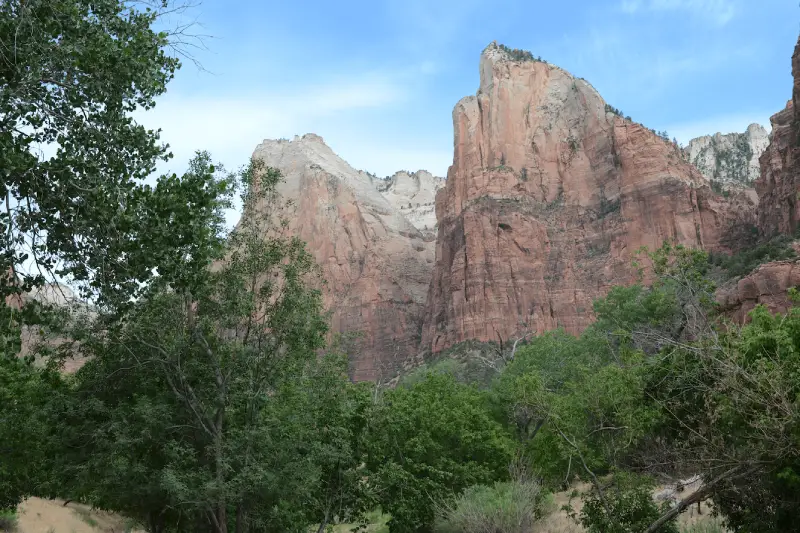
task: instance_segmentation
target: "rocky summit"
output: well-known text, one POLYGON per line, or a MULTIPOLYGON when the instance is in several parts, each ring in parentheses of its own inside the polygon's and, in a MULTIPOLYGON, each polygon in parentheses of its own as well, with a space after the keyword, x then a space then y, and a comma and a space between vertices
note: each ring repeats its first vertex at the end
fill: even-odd
POLYGON ((375 180, 375 185, 388 201, 397 209, 418 229, 427 237, 434 238, 438 227, 435 210, 435 202, 436 194, 444 185, 444 179, 433 175, 425 170, 421 170, 413 173, 402 171, 396 173, 392 176, 382 180, 375 180))
POLYGON ((635 251, 644 245, 654 249, 666 240, 711 250, 724 250, 736 245, 733 233, 753 222, 754 203, 743 194, 730 201, 712 192, 705 177, 682 157, 679 147, 640 125, 617 115, 590 84, 555 66, 494 44, 485 49, 480 60, 480 86, 477 94, 460 100, 453 112, 455 139, 454 159, 444 189, 438 194, 436 209, 439 222, 435 264, 428 297, 421 349, 437 352, 466 339, 505 340, 524 331, 541 332, 561 327, 576 334, 593 321, 592 301, 614 285, 632 282, 635 274, 630 265, 635 251))
POLYGON ((684 150, 686 158, 708 179, 718 183, 723 188, 729 188, 752 187, 755 181, 760 175, 760 166, 759 159, 766 149, 769 143, 769 133, 764 127, 758 124, 751 124, 744 133, 736 133, 708 135, 692 139, 684 150))
POLYGON ((285 178, 280 187, 281 194, 295 203, 289 229, 307 243, 307 247, 320 265, 327 284, 324 289, 325 303, 332 310, 331 327, 335 333, 357 333, 350 351, 352 377, 357 380, 376 380, 395 373, 399 365, 418 349, 425 301, 433 265, 434 245, 377 187, 372 177, 353 168, 333 152, 318 135, 309 134, 289 140, 265 140, 255 149, 253 156, 280 170, 285 178))

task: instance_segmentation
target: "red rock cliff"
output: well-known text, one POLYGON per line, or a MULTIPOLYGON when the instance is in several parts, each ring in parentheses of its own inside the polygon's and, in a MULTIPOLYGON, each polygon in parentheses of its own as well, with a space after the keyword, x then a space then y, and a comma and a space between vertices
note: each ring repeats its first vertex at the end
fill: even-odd
POLYGON ((793 233, 797 228, 800 217, 800 199, 797 195, 800 191, 800 118, 798 106, 800 98, 800 39, 792 56, 792 72, 794 79, 792 98, 787 104, 786 108, 771 117, 772 131, 771 141, 767 149, 760 159, 761 177, 755 182, 759 198, 758 223, 761 236, 768 237, 781 233, 793 233))
POLYGON ((307 242, 307 247, 321 266, 327 285, 324 290, 325 303, 332 312, 331 327, 335 333, 360 333, 349 353, 354 380, 373 380, 391 377, 406 359, 415 355, 419 344, 422 314, 433 263, 433 243, 427 239, 377 190, 370 177, 355 170, 339 157, 317 135, 309 134, 290 141, 266 140, 255 149, 254 156, 281 170, 285 178, 280 190, 283 196, 295 202, 296 210, 289 230, 307 242))
POLYGON ((693 246, 714 249, 726 249, 725 237, 738 219, 751 217, 752 204, 742 198, 742 211, 731 210, 729 203, 711 192, 700 172, 682 160, 677 148, 645 128, 608 112, 604 101, 589 83, 545 62, 512 60, 508 53, 492 43, 483 53, 480 62, 480 87, 477 95, 464 98, 454 107, 454 158, 445 187, 437 195, 436 208, 439 224, 434 272, 428 295, 421 347, 436 352, 465 339, 505 339, 524 328, 540 332, 560 327, 576 334, 592 321, 592 301, 614 285, 633 282, 632 255, 640 246, 658 247, 665 239, 693 246))

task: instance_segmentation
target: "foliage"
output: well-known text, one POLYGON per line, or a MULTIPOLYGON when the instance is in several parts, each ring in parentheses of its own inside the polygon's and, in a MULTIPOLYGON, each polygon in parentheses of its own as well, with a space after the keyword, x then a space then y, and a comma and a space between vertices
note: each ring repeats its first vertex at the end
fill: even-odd
POLYGON ((451 503, 444 507, 442 520, 437 524, 436 531, 443 533, 528 533, 532 525, 541 515, 544 494, 539 483, 532 480, 517 479, 511 481, 497 482, 491 486, 478 485, 468 488, 451 503))
POLYGON ((794 308, 785 315, 774 315, 761 306, 751 312, 751 323, 742 328, 730 328, 717 339, 670 352, 653 376, 653 397, 671 413, 671 427, 674 437, 674 452, 677 458, 690 458, 696 469, 703 472, 707 481, 720 477, 714 500, 734 531, 791 531, 800 497, 798 467, 800 460, 796 429, 799 418, 797 373, 800 366, 800 309, 794 308))
MULTIPOLYGON (((640 533, 644 531, 663 514, 666 509, 658 507, 653 500, 650 487, 647 483, 627 481, 611 490, 606 490, 602 496, 597 490, 592 491, 584 501, 584 505, 581 511, 580 520, 589 533, 640 533)), ((678 527, 673 519, 659 529, 659 533, 678 533, 678 527)))
POLYGON ((451 374, 458 382, 466 384, 473 384, 483 389, 489 388, 493 380, 497 376, 499 369, 489 363, 499 358, 498 353, 504 350, 495 342, 464 341, 445 350, 434 358, 401 377, 400 386, 410 386, 425 379, 429 372, 451 374))
POLYGON ((58 402, 61 381, 57 373, 49 369, 40 369, 33 366, 31 361, 9 356, 0 356, 0 433, 3 437, 0 443, 0 509, 13 509, 27 497, 39 493, 47 479, 47 473, 52 453, 50 448, 47 409, 52 402, 58 402))
POLYGON ((611 113, 615 115, 620 117, 624 117, 624 113, 622 111, 607 103, 605 105, 605 112, 607 113, 611 113))
POLYGON ((522 348, 497 382, 495 389, 496 400, 514 426, 533 467, 551 487, 567 484, 575 475, 609 471, 656 423, 658 415, 645 400, 644 391, 646 381, 640 353, 628 350, 615 354, 612 346, 594 329, 589 329, 578 339, 557 330, 536 338, 522 348))
POLYGON ((154 30, 162 14, 181 8, 165 0, 142 10, 141 4, 120 0, 11 0, 0 4, 0 45, 4 51, 0 60, 0 146, 4 176, 0 193, 4 199, 0 222, 0 232, 3 236, 0 271, 15 271, 16 278, 3 279, 2 296, 18 293, 59 277, 74 282, 103 306, 125 306, 156 275, 182 281, 200 274, 207 266, 210 258, 195 248, 214 227, 213 221, 225 186, 213 178, 214 169, 203 156, 183 179, 173 175, 161 177, 155 187, 143 184, 158 163, 171 157, 156 131, 148 130, 130 118, 134 110, 151 108, 181 64, 166 52, 178 48, 185 35, 154 30))
POLYGON ((281 175, 254 162, 240 177, 246 214, 229 240, 225 260, 189 292, 153 287, 119 322, 90 324, 90 329, 73 331, 83 353, 92 359, 77 373, 74 393, 60 413, 65 450, 58 471, 67 493, 102 508, 118 511, 147 525, 150 531, 164 531, 181 524, 182 530, 226 532, 229 527, 266 531, 304 531, 310 524, 327 522, 337 516, 354 519, 371 502, 364 492, 361 449, 370 396, 364 388, 348 384, 345 359, 334 354, 317 358, 327 329, 316 279, 317 268, 301 241, 286 233, 286 206, 274 191, 281 175))
POLYGON ((518 49, 510 48, 503 44, 499 44, 498 47, 510 58, 515 61, 524 62, 524 61, 539 62, 547 62, 542 60, 541 56, 535 57, 530 51, 518 49))
POLYGON ((8 510, 0 511, 0 531, 8 533, 12 533, 17 531, 18 521, 17 517, 16 512, 8 510))
POLYGON ((791 244, 797 236, 779 235, 767 241, 750 248, 745 249, 733 255, 714 253, 709 254, 709 262, 721 270, 725 279, 731 279, 747 275, 760 265, 768 262, 775 261, 797 259, 797 254, 791 244))
POLYGON ((506 430, 491 416, 486 395, 473 386, 458 383, 451 374, 431 373, 422 380, 410 386, 387 391, 376 409, 370 428, 368 467, 373 477, 381 507, 392 516, 389 525, 392 532, 430 531, 435 519, 434 502, 443 500, 472 485, 490 483, 508 476, 507 467, 513 454, 514 444, 506 430))

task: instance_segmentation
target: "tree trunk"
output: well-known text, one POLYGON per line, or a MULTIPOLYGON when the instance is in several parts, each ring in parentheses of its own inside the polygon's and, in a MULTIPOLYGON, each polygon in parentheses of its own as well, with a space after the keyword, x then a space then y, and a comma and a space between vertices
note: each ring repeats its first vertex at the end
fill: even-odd
POLYGON ((246 520, 246 512, 244 508, 244 504, 240 502, 236 508, 236 526, 235 533, 246 533, 247 529, 246 520))
POLYGON ((218 504, 217 515, 217 525, 218 533, 227 533, 228 529, 227 518, 227 510, 224 502, 224 498, 221 498, 222 501, 218 504))
POLYGON ((329 505, 326 509, 324 518, 319 527, 317 533, 324 533, 325 530, 330 519, 330 508, 329 505))

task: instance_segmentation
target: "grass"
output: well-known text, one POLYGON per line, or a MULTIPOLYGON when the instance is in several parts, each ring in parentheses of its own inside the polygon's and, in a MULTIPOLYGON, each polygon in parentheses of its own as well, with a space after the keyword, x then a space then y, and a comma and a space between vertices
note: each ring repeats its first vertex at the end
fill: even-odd
POLYGON ((9 533, 17 531, 17 527, 18 523, 16 512, 12 510, 4 510, 0 512, 0 531, 9 533))
POLYGON ((468 489, 451 504, 444 506, 440 511, 441 519, 434 530, 441 533, 528 533, 531 527, 542 516, 542 504, 545 496, 539 484, 530 480, 516 480, 508 482, 498 482, 491 486, 474 486, 468 489))
POLYGON ((74 508, 73 511, 77 516, 87 524, 93 528, 97 528, 98 524, 97 520, 91 516, 90 511, 83 508, 74 508))

